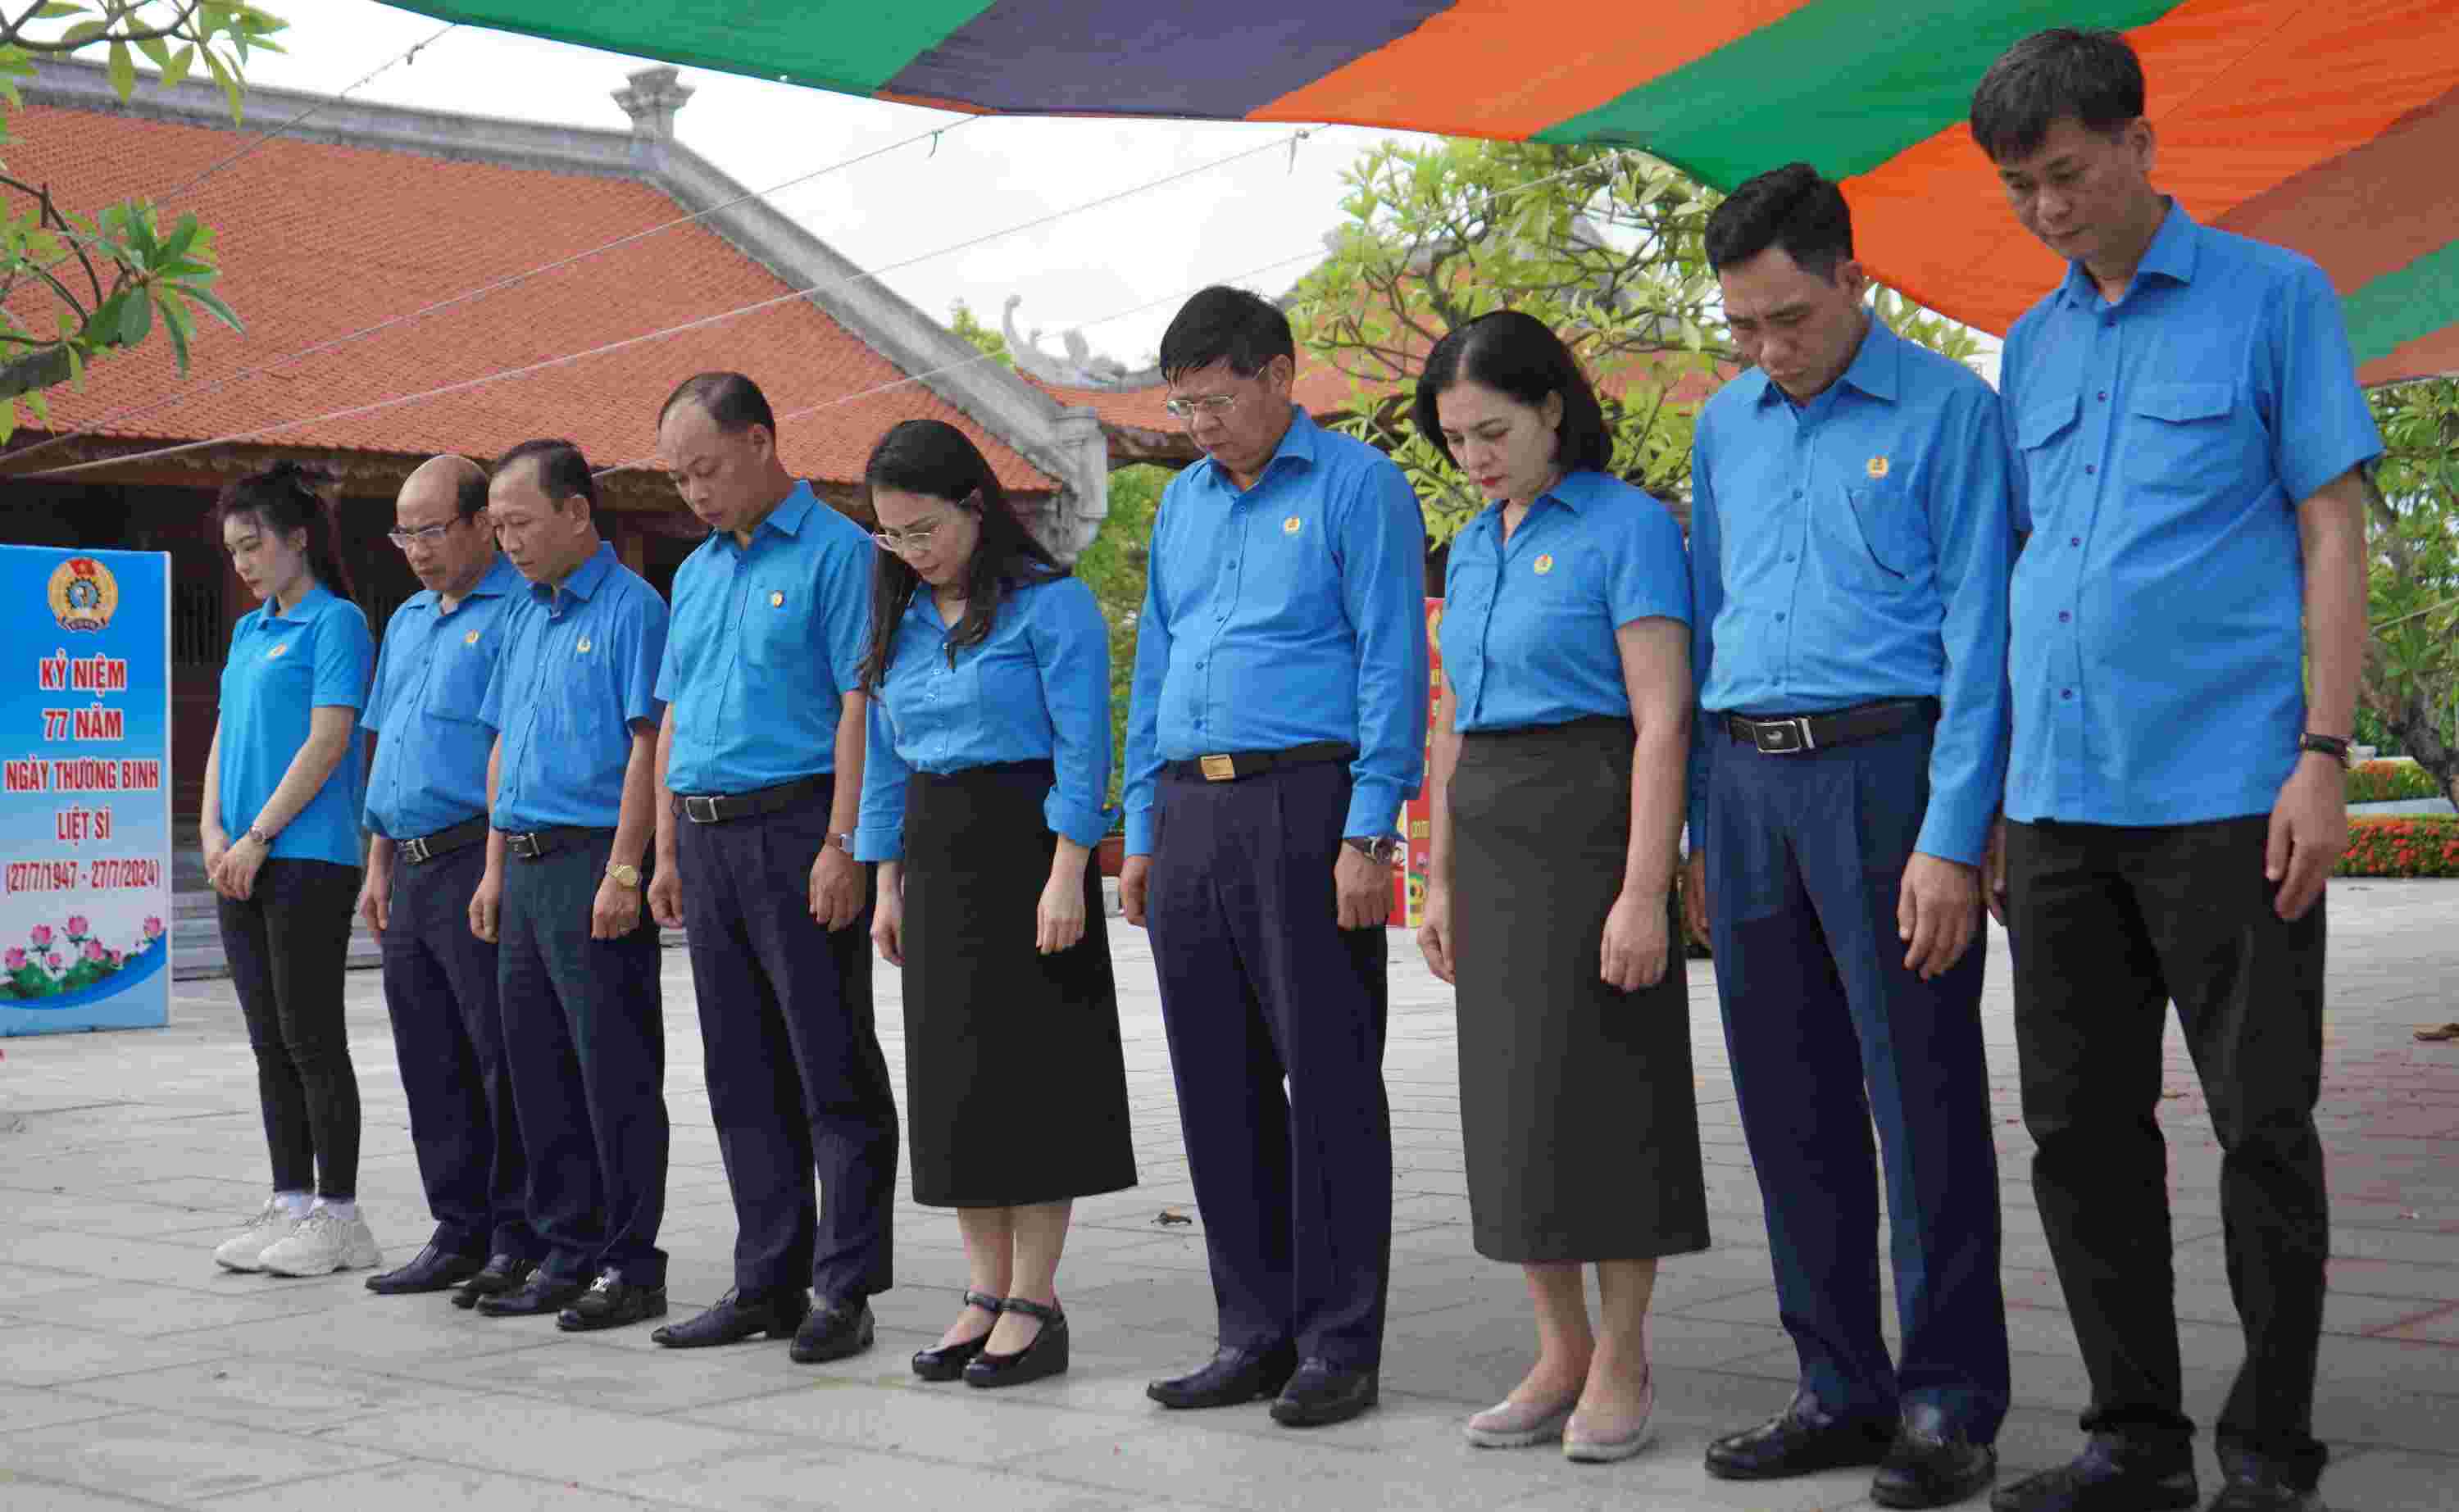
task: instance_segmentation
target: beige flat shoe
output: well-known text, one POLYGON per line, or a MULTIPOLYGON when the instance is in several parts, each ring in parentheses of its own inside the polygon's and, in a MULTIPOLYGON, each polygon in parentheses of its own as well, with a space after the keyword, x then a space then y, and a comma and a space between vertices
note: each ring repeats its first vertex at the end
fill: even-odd
POLYGON ((1652 1373, 1643 1389, 1639 1410, 1635 1418, 1615 1425, 1582 1422, 1576 1413, 1566 1424, 1562 1435, 1563 1452, 1567 1460, 1585 1463, 1608 1463, 1633 1458, 1651 1440, 1654 1398, 1652 1373))
POLYGON ((1464 1436, 1472 1445, 1487 1448, 1525 1447, 1560 1438, 1578 1403, 1576 1396, 1553 1403, 1506 1400, 1473 1416, 1464 1426, 1464 1436))
POLYGON ((2414 1040, 2421 1041, 2433 1042, 2459 1040, 2459 1022, 2451 1022, 2436 1026, 2423 1027, 2414 1031, 2414 1040))

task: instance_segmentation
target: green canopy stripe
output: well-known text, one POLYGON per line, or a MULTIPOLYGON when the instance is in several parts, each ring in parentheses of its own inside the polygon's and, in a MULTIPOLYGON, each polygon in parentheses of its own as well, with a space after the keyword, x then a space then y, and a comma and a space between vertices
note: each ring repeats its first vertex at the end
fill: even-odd
POLYGON ((2385 357, 2404 344, 2459 321, 2459 240, 2436 251, 2426 255, 2401 268, 2380 276, 2343 296, 2343 316, 2356 361, 2361 365, 2385 357))

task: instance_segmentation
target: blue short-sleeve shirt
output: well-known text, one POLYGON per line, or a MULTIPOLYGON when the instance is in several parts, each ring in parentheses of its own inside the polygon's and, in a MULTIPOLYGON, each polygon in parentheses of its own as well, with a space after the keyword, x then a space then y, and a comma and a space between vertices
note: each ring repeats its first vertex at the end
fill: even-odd
MULTIPOLYGON (((251 827, 308 738, 312 708, 365 709, 374 651, 365 616, 357 606, 318 583, 286 612, 276 612, 270 601, 242 617, 234 629, 221 685, 218 772, 221 826, 235 838, 251 827)), ((363 741, 354 729, 347 752, 305 807, 273 839, 271 858, 324 860, 355 868, 361 863, 359 818, 365 775, 363 741)))
POLYGON ((755 530, 746 549, 728 532, 715 532, 679 567, 674 583, 671 630, 656 681, 656 698, 674 708, 674 732, 668 756, 667 786, 677 793, 739 794, 834 770, 834 738, 845 696, 857 688, 866 638, 873 543, 860 526, 816 498, 808 484, 800 482, 755 530))
POLYGON ((481 720, 487 692, 503 649, 502 623, 507 607, 526 593, 526 582, 510 562, 499 556, 480 581, 448 614, 431 589, 415 594, 395 611, 382 643, 365 723, 379 738, 368 784, 367 821, 373 832, 397 840, 427 836, 486 814, 486 769, 496 733, 481 720))
POLYGON ((1001 605, 984 640, 948 656, 946 626, 929 591, 917 591, 897 627, 886 678, 870 710, 862 807, 854 854, 866 862, 901 859, 906 779, 914 770, 943 774, 993 764, 1050 760, 1055 779, 1042 808, 1051 830, 1090 849, 1103 835, 1111 738, 1107 629, 1091 588, 1071 576, 1016 588, 1001 605))
POLYGON ((1455 537, 1448 557, 1440 635, 1444 674, 1454 692, 1454 726, 1463 732, 1558 724, 1591 716, 1627 717, 1631 713, 1616 631, 1636 620, 1658 618, 1690 623, 1692 585, 1679 525, 1661 503, 1636 487, 1593 471, 1572 472, 1534 501, 1505 542, 1500 505, 1480 512, 1455 537))
POLYGON ((668 633, 667 606, 647 582, 618 562, 611 545, 601 543, 596 553, 557 588, 535 584, 513 598, 503 627, 507 641, 481 715, 503 740, 493 827, 515 833, 558 827, 613 828, 617 825, 635 727, 655 728, 663 711, 655 695, 655 676, 668 633))
POLYGON ((2008 333, 2001 387, 2016 452, 2018 528, 2030 534, 2015 568, 2011 606, 2012 749, 2005 808, 2011 819, 2161 827, 2268 812, 2294 766, 2303 719, 2303 571, 2297 506, 2325 484, 2379 456, 2383 444, 2356 378, 2336 294, 2316 263, 2284 249, 2198 225, 2174 204, 2122 300, 2112 305, 2080 264, 2008 333))

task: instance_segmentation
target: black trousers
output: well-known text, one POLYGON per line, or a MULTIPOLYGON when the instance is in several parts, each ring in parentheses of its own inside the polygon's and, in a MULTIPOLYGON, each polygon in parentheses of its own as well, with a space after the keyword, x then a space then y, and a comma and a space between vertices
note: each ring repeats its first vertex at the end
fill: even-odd
POLYGON ((319 860, 267 858, 259 869, 248 900, 217 896, 220 929, 256 1063, 275 1190, 314 1192, 333 1200, 354 1199, 361 1133, 361 1104, 344 1020, 344 973, 360 876, 358 868, 319 860))
POLYGON ((469 923, 469 902, 484 872, 486 846, 475 844, 422 863, 398 862, 392 872, 388 926, 381 938, 384 983, 420 1174, 435 1228, 432 1243, 449 1253, 478 1258, 501 1253, 536 1260, 538 1247, 526 1219, 526 1167, 504 1044, 496 946, 474 936, 469 923))
POLYGON ((621 938, 591 938, 591 911, 611 852, 614 831, 606 829, 537 859, 508 858, 499 926, 498 976, 506 1045, 528 1170, 527 1217, 543 1249, 542 1268, 561 1279, 579 1279, 609 1270, 639 1286, 663 1286, 667 1255, 655 1245, 662 1217, 670 1128, 662 1091, 664 1068, 659 929, 643 904, 638 927, 621 938))
POLYGON ((893 1286, 893 1216, 899 1134, 893 1086, 874 1026, 869 902, 855 921, 832 933, 812 918, 809 906, 810 871, 827 840, 831 788, 775 813, 707 825, 679 817, 677 842, 710 1104, 737 1218, 735 1286, 746 1294, 809 1284, 822 1298, 851 1303, 893 1286))
POLYGON ((1266 1350, 1287 1346, 1347 1370, 1378 1365, 1388 1288, 1393 1185, 1390 1117, 1381 1069, 1389 1010, 1384 929, 1339 930, 1334 873, 1352 788, 1347 766, 1334 763, 1282 769, 1230 784, 1165 777, 1159 788, 1147 914, 1189 1164, 1206 1231, 1222 1345, 1266 1350))
POLYGON ((2049 823, 2008 825, 2009 914, 2025 1118, 2035 1142, 2034 1190, 2093 1390, 2084 1427, 2182 1446, 2194 1430, 2182 1408, 2164 1141, 2157 1121, 2167 1002, 2175 1001, 2223 1153, 2220 1182, 2227 1271, 2248 1353, 2217 1422, 2220 1447, 2261 1455, 2312 1484, 2326 1458, 2310 1426, 2329 1236, 2322 1155, 2312 1114, 2319 1097, 2325 933, 2322 904, 2293 924, 2273 912, 2277 888, 2263 877, 2267 816, 2173 827, 2115 828, 2049 823))

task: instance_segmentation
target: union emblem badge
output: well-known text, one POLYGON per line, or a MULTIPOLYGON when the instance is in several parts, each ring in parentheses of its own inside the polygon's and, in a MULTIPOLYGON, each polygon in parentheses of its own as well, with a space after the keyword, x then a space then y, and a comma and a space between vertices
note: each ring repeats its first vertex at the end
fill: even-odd
POLYGON ((1867 475, 1874 480, 1886 478, 1889 474, 1890 465, 1888 457, 1884 453, 1871 456, 1866 465, 1867 475))
POLYGON ((119 595, 115 577, 101 561, 89 556, 72 556, 59 563, 49 580, 47 596, 49 606, 61 629, 71 632, 98 632, 105 628, 117 611, 119 595))
POLYGON ((1536 574, 1541 576, 1548 574, 1554 569, 1555 561, 1551 554, 1541 554, 1533 562, 1533 569, 1536 574))

